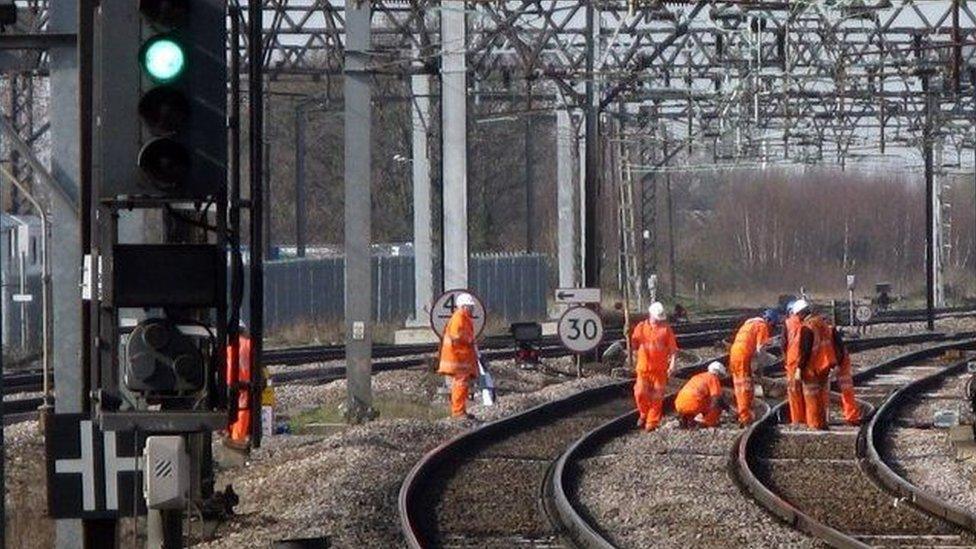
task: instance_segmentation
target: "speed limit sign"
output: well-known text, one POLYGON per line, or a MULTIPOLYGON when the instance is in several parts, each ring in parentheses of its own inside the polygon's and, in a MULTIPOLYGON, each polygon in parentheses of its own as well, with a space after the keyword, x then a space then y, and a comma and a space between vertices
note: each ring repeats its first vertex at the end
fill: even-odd
POLYGON ((592 309, 585 307, 574 307, 569 309, 563 314, 558 323, 558 334, 563 345, 568 349, 576 353, 584 353, 592 350, 597 347, 602 340, 604 331, 601 317, 592 309))
POLYGON ((861 305, 855 308, 855 318, 859 323, 864 324, 870 321, 873 315, 873 312, 870 306, 865 305, 861 305))
POLYGON ((457 308, 455 301, 458 295, 462 293, 467 293, 474 297, 475 305, 472 315, 473 326, 476 336, 479 336, 483 330, 485 325, 486 313, 483 303, 478 296, 469 290, 465 289, 453 289, 445 292, 436 299, 430 311, 430 326, 440 339, 443 337, 445 327, 457 308))

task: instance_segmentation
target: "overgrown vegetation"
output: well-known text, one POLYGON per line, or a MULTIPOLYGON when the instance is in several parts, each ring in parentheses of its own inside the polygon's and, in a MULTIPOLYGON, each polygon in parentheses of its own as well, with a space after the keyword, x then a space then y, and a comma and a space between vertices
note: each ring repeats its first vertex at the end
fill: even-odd
MULTIPOLYGON (((893 167, 889 164, 850 164, 845 172, 835 167, 815 166, 671 174, 678 294, 693 300, 697 288, 704 288, 703 301, 730 306, 736 300, 796 291, 800 287, 822 294, 845 295, 845 273, 859 274, 860 289, 868 293, 874 282, 893 282, 896 293, 910 297, 924 289, 924 198, 922 173, 893 167)), ((530 220, 533 250, 556 256, 556 128, 552 111, 528 110, 523 97, 498 95, 469 104, 469 239, 472 252, 527 250, 530 220), (527 151, 534 210, 527 214, 526 185, 527 151)), ((340 81, 312 83, 274 82, 270 110, 272 241, 287 246, 294 242, 295 108, 304 98, 317 94, 321 100, 307 112, 306 169, 309 244, 342 248, 343 120, 340 81)), ((377 81, 382 96, 376 99, 373 120, 373 242, 400 242, 412 239, 411 122, 408 81, 384 76, 377 81)), ((973 229, 973 186, 968 176, 946 192, 950 218, 947 276, 949 298, 976 293, 973 229)), ((617 193, 609 168, 605 173, 598 214, 602 230, 603 288, 616 287, 619 252, 617 193)), ((669 240, 665 176, 645 178, 643 185, 657 185, 655 226, 640 226, 641 189, 635 189, 638 230, 656 234, 655 260, 661 293, 670 293, 669 240)), ((434 206, 435 250, 439 238, 438 203, 440 191, 439 100, 433 97, 429 135, 434 206)), ((711 162, 707 145, 697 146, 693 160, 678 156, 671 164, 711 162)), ((548 93, 538 82, 534 93, 548 93)), ((555 259, 550 278, 555 285, 555 259)))

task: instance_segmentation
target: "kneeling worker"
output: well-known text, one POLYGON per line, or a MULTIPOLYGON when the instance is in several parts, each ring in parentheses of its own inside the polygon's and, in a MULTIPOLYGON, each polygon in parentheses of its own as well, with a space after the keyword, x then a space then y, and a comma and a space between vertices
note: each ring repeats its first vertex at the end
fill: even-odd
POLYGON ((725 367, 719 362, 715 361, 709 364, 707 371, 697 374, 688 380, 679 392, 675 401, 675 407, 682 427, 688 427, 694 424, 696 416, 702 415, 701 425, 708 427, 716 427, 719 423, 723 406, 721 400, 722 393, 721 378, 728 376, 725 367))
POLYGON ((438 374, 452 376, 453 380, 451 395, 451 416, 457 418, 470 417, 466 411, 469 390, 468 385, 470 380, 477 377, 477 358, 474 327, 472 313, 475 306, 475 300, 470 294, 462 293, 456 297, 455 302, 457 306, 444 330, 440 352, 438 374))

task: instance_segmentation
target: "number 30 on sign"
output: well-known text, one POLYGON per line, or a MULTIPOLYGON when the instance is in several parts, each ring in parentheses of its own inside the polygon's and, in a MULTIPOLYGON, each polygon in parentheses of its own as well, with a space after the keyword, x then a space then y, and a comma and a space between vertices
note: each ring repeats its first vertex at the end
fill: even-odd
POLYGON ((596 311, 586 307, 574 307, 569 309, 563 314, 558 323, 558 332, 561 342, 566 348, 575 353, 584 353, 592 350, 597 347, 603 338, 603 330, 602 319, 596 311))

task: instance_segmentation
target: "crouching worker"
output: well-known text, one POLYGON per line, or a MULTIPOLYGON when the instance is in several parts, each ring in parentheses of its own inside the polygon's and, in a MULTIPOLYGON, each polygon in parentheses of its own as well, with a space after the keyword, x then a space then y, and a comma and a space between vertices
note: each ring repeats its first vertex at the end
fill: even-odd
POLYGON ((688 380, 679 392, 675 400, 675 407, 681 426, 687 428, 695 425, 696 417, 700 414, 703 418, 698 422, 705 427, 714 427, 719 425, 721 413, 723 408, 722 397, 721 379, 727 376, 726 368, 720 363, 716 361, 709 364, 707 371, 697 374, 688 380))
POLYGON ((453 377, 451 396, 451 416, 457 418, 471 417, 466 410, 469 391, 469 381, 477 376, 477 357, 474 328, 472 317, 475 301, 471 294, 461 293, 456 298, 456 309, 445 327, 440 350, 439 374, 453 377))

